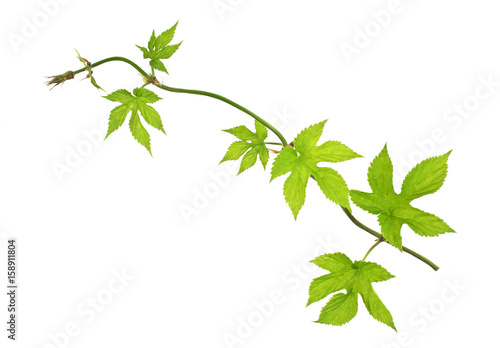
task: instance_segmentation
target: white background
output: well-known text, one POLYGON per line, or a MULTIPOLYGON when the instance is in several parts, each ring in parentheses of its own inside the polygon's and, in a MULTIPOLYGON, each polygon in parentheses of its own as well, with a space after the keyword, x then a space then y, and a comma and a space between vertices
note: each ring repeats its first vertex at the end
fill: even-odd
MULTIPOLYGON (((16 237, 19 250, 18 342, 6 340, 7 297, 2 295, 0 303, 0 347, 55 347, 53 336, 60 347, 312 347, 406 347, 481 346, 497 342, 498 314, 497 288, 498 202, 498 117, 500 110, 500 57, 498 7, 494 1, 381 1, 266 1, 262 0, 146 1, 27 1, 9 2, 2 5, 0 149, 0 294, 6 292, 6 238, 16 237), (361 301, 358 316, 342 328, 315 324, 323 302, 305 309, 308 283, 320 273, 306 263, 316 252, 344 252, 353 259, 361 259, 374 238, 354 226, 333 203, 326 200, 313 182, 308 186, 306 203, 295 222, 282 196, 283 177, 269 184, 269 174, 258 164, 240 176, 226 174, 232 166, 217 164, 234 138, 220 130, 243 124, 254 127, 251 119, 234 108, 205 97, 174 94, 154 89, 164 99, 154 105, 162 116, 167 136, 151 129, 153 158, 132 138, 126 124, 104 142, 100 140, 90 147, 84 132, 103 136, 99 126, 116 104, 106 101, 81 75, 49 92, 44 77, 81 68, 73 48, 92 62, 119 54, 147 66, 135 44, 146 45, 153 28, 158 34, 175 23, 180 20, 174 43, 184 39, 181 48, 166 64, 170 74, 158 76, 166 85, 214 91, 241 103, 280 128, 289 141, 306 126, 329 118, 320 142, 331 139, 342 141, 365 157, 334 166, 353 189, 368 190, 365 170, 387 141, 397 176, 397 191, 408 166, 423 156, 439 155, 451 150, 448 178, 440 192, 414 202, 417 207, 440 216, 459 233, 424 239, 403 228, 403 243, 427 256, 441 267, 438 272, 385 244, 369 255, 397 277, 374 287, 393 315, 399 334, 370 317, 361 301), (197 214, 185 219, 180 208, 193 205, 205 189, 213 193, 197 214), (277 293, 282 293, 279 303, 259 314, 256 303, 267 303, 277 293), (466 118, 448 112, 464 102, 471 111, 466 118), (256 326, 242 338, 237 329, 250 319, 256 326), (59 179, 53 168, 57 163, 71 167, 59 179), (382 27, 373 14, 393 11, 382 27), (116 272, 126 272, 131 279, 113 284, 116 272), (99 313, 87 305, 90 298, 98 298, 99 313), (365 46, 346 56, 341 47, 365 46), (241 338, 232 345, 225 343, 228 334, 241 338), (85 151, 80 160, 68 159, 76 151, 85 151), (490 93, 480 80, 493 80, 490 93), (213 176, 226 178, 227 183, 221 187, 213 176), (110 298, 109 282, 116 291, 110 298)), ((119 88, 133 89, 143 83, 135 70, 116 61, 94 69, 96 80, 108 93, 119 88)), ((354 207, 354 215, 371 227, 377 228, 376 218, 354 207)))

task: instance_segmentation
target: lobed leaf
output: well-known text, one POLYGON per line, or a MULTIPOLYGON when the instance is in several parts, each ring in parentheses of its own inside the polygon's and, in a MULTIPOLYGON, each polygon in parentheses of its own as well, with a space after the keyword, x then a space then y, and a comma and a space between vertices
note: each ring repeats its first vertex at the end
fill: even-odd
POLYGON ((377 215, 382 234, 389 243, 402 251, 401 227, 405 224, 418 235, 425 236, 436 236, 449 232, 456 232, 447 225, 443 220, 432 214, 420 210, 410 205, 411 201, 424 195, 436 192, 443 185, 447 171, 447 161, 451 151, 441 156, 432 157, 417 164, 405 177, 400 194, 395 193, 393 182, 393 166, 387 150, 387 144, 375 158, 368 169, 368 179, 372 192, 370 193, 354 190, 349 191, 352 201, 360 208, 373 214, 377 215))
POLYGON ((328 141, 319 146, 317 144, 322 133, 326 120, 306 128, 298 134, 293 143, 295 148, 287 147, 281 150, 277 157, 275 158, 271 172, 271 181, 280 176, 290 172, 290 176, 286 180, 284 184, 284 193, 285 199, 291 209, 295 219, 296 219, 299 212, 305 201, 305 192, 308 179, 311 176, 315 178, 318 185, 326 197, 328 199, 337 204, 350 210, 349 195, 349 190, 346 183, 340 174, 331 168, 318 167, 318 163, 323 162, 340 162, 355 158, 360 156, 342 143, 335 141, 328 141))
POLYGON ((161 33, 160 35, 156 36, 154 29, 148 43, 147 48, 142 46, 136 45, 142 52, 145 59, 150 59, 149 63, 152 69, 162 71, 168 74, 168 72, 164 64, 161 60, 168 59, 176 52, 182 43, 182 42, 172 45, 168 45, 173 39, 178 22, 175 25, 161 33))
POLYGON ((241 140, 232 143, 220 163, 229 160, 236 160, 243 156, 238 173, 239 174, 253 166, 259 158, 265 170, 269 157, 269 151, 266 146, 265 141, 268 135, 267 130, 259 121, 255 120, 255 125, 256 131, 253 132, 245 126, 239 126, 224 130, 222 130, 236 137, 241 140))
POLYGON ((314 279, 311 283, 309 289, 309 298, 306 306, 326 298, 329 294, 334 294, 332 297, 322 309, 317 323, 333 325, 343 325, 353 319, 357 313, 358 309, 358 294, 362 297, 365 306, 372 317, 381 322, 396 330, 392 316, 379 297, 373 288, 372 283, 383 281, 393 278, 394 276, 381 266, 372 262, 358 261, 352 262, 345 254, 339 253, 321 255, 311 261, 320 267, 329 271, 330 273, 314 279), (346 292, 337 292, 345 289, 346 292))
POLYGON ((123 124, 127 115, 132 112, 129 124, 130 131, 135 139, 147 149, 151 155, 151 151, 150 138, 149 134, 140 121, 139 113, 149 125, 165 133, 161 118, 157 111, 149 105, 161 99, 153 92, 144 88, 135 88, 132 94, 126 90, 120 89, 111 93, 103 97, 111 101, 122 103, 111 111, 107 130, 106 138, 123 124))

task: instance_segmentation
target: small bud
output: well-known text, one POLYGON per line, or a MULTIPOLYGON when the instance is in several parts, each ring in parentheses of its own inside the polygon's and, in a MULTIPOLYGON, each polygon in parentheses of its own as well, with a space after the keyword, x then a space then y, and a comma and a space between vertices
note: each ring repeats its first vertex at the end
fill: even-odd
POLYGON ((74 78, 74 74, 73 71, 68 71, 63 74, 54 76, 47 77, 50 79, 46 84, 48 86, 53 85, 51 89, 60 84, 62 84, 66 81, 74 78))

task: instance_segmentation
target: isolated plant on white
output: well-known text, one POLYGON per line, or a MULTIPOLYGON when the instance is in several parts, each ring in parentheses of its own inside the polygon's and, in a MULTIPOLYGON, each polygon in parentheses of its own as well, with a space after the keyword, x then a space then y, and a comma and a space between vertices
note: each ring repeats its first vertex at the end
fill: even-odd
POLYGON ((103 59, 93 64, 78 54, 78 59, 84 64, 83 68, 50 77, 47 85, 54 87, 74 78, 77 74, 84 73, 99 91, 103 91, 95 80, 93 68, 112 62, 126 63, 140 73, 143 79, 142 84, 131 91, 119 89, 103 97, 116 104, 110 113, 106 138, 121 128, 129 114, 129 129, 135 139, 152 155, 151 138, 147 127, 151 127, 162 133, 166 133, 161 118, 152 105, 163 99, 149 88, 156 88, 169 92, 204 96, 216 99, 234 107, 252 118, 252 124, 225 129, 225 133, 234 137, 226 153, 221 156, 221 162, 240 160, 238 174, 245 173, 257 163, 265 170, 270 167, 270 181, 277 181, 284 176, 283 194, 295 220, 305 203, 307 187, 314 180, 327 199, 339 206, 354 225, 375 237, 376 241, 361 259, 352 258, 340 252, 321 255, 310 261, 328 273, 313 280, 310 285, 307 306, 330 297, 321 311, 317 323, 340 326, 350 321, 357 315, 360 296, 370 316, 396 331, 396 326, 391 314, 375 291, 376 283, 389 280, 394 277, 388 270, 376 263, 367 261, 370 252, 381 243, 388 243, 401 252, 406 252, 436 270, 438 266, 425 257, 403 245, 403 224, 419 236, 434 237, 454 231, 450 226, 437 216, 419 209, 413 203, 417 198, 434 193, 442 186, 447 175, 447 162, 451 152, 423 160, 409 171, 404 180, 399 195, 393 186, 393 167, 387 143, 371 163, 368 169, 368 182, 372 192, 365 192, 350 189, 340 173, 329 164, 359 159, 363 157, 346 145, 338 141, 321 139, 327 120, 305 127, 290 143, 281 132, 261 117, 239 104, 221 95, 205 91, 172 87, 158 81, 156 73, 168 73, 165 63, 179 48, 183 42, 171 44, 178 23, 158 35, 153 31, 146 46, 137 46, 149 63, 149 73, 128 58, 115 56, 103 59), (358 207, 377 216, 381 233, 371 229, 354 217, 351 202, 358 207))

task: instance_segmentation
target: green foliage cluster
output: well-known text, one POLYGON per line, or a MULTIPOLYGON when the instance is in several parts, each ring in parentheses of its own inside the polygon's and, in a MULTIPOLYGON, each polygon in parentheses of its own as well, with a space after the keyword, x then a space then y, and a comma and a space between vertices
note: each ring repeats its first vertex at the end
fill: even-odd
POLYGON ((169 59, 177 50, 181 46, 182 42, 174 45, 168 45, 173 39, 177 25, 177 22, 176 24, 167 30, 166 30, 156 37, 154 29, 148 43, 147 47, 148 48, 136 45, 143 53, 143 59, 150 59, 149 63, 152 69, 162 71, 168 74, 168 72, 162 60, 169 59))

